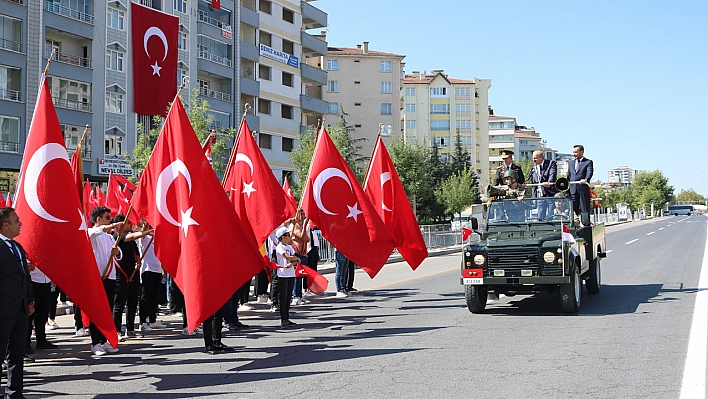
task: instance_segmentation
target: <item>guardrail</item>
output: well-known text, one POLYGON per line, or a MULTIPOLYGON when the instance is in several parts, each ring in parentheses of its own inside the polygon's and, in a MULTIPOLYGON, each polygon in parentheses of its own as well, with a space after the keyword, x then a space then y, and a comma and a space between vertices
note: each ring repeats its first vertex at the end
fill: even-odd
POLYGON ((22 52, 22 43, 5 39, 0 38, 0 46, 5 49, 17 52, 22 52))
POLYGON ((87 112, 91 112, 92 108, 92 104, 72 100, 64 99, 65 98, 52 97, 55 106, 57 107, 75 110, 83 111, 87 112))
MULTIPOLYGON (((61 62, 79 66, 87 68, 92 68, 92 61, 91 59, 59 52, 54 52, 54 55, 52 59, 61 62)), ((52 52, 51 50, 45 50, 45 57, 48 58, 51 56, 52 52)))
POLYGON ((228 93, 226 93, 210 89, 203 88, 199 88, 199 93, 200 95, 205 97, 217 99, 222 101, 229 102, 231 101, 231 95, 228 93))
POLYGON ((5 89, 0 89, 0 99, 4 99, 18 102, 21 101, 21 93, 20 91, 5 89))
POLYGON ((20 143, 16 142, 14 142, 0 141, 0 151, 8 152, 12 152, 19 153, 20 151, 20 143))
POLYGON ((87 14, 80 11, 56 4, 50 1, 45 1, 45 10, 47 11, 86 23, 93 24, 94 20, 93 15, 87 14))
POLYGON ((232 65, 232 61, 226 58, 212 54, 209 53, 205 51, 199 51, 197 54, 197 58, 199 58, 229 67, 233 66, 232 65))

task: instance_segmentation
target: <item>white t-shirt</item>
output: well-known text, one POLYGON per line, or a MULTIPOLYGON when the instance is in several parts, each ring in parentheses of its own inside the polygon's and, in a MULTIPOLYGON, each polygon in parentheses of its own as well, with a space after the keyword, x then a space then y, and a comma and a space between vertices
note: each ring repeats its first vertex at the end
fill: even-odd
POLYGON ((157 273, 162 273, 161 264, 157 258, 154 252, 154 241, 151 245, 152 236, 146 236, 141 238, 139 242, 139 246, 140 252, 143 257, 140 273, 143 273, 147 271, 157 273), (146 247, 149 245, 149 247, 146 252, 146 247))
MULTIPOLYGON (((276 262, 278 266, 283 266, 287 265, 290 261, 283 255, 287 253, 289 255, 294 256, 295 252, 293 248, 289 245, 285 245, 281 243, 276 246, 276 262)), ((279 267, 277 270, 277 277, 295 277, 295 267, 285 268, 279 267)))
MULTIPOLYGON (((88 233, 98 268, 99 273, 103 274, 109 259, 115 241, 113 237, 103 231, 105 226, 96 226, 88 229, 88 233)), ((115 265, 110 265, 108 266, 111 270, 107 278, 110 280, 116 280, 116 269, 115 265)), ((114 257, 115 261, 122 259, 122 252, 118 246, 119 254, 114 257)))

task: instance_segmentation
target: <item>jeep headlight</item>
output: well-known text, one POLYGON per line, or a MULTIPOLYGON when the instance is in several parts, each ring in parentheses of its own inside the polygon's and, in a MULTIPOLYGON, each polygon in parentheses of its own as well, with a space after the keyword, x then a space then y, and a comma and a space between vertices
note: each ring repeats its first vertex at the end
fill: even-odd
POLYGON ((484 264, 485 262, 485 256, 481 254, 478 254, 474 256, 473 260, 475 264, 480 266, 484 264))
POLYGON ((546 263, 552 263, 554 262, 556 258, 555 254, 551 251, 548 251, 543 254, 543 258, 546 263))

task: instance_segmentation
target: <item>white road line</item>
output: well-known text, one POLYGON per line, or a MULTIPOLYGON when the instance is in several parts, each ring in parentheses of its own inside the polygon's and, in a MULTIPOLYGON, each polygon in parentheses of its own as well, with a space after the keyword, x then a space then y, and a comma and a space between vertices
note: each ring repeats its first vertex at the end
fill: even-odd
POLYGON ((606 253, 610 253, 614 251, 611 249, 605 251, 606 253))
POLYGON ((630 241, 625 243, 625 245, 627 245, 635 242, 639 240, 640 239, 634 239, 630 241))
POLYGON ((708 312, 708 241, 707 239, 704 253, 701 271, 697 288, 696 299, 689 339, 687 355, 684 370, 680 399, 699 398, 705 398, 706 386, 706 367, 708 344, 708 319, 706 315, 708 312))
POLYGON ((657 229, 660 231, 664 229, 663 227, 661 228, 657 229))
POLYGON ((651 232, 646 234, 648 236, 649 236, 653 234, 655 234, 655 232, 651 232))

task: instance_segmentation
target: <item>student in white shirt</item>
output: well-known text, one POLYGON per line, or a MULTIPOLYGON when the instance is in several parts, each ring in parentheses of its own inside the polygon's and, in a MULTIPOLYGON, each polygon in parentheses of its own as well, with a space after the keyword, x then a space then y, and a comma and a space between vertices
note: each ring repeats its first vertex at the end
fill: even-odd
POLYGON ((279 243, 276 248, 277 270, 278 284, 277 288, 278 294, 278 301, 280 305, 281 327, 286 328, 297 324, 289 320, 289 306, 291 299, 295 278, 295 267, 299 262, 299 257, 295 255, 295 250, 289 245, 292 241, 288 228, 283 226, 276 230, 276 237, 279 243))
POLYGON ((161 265, 154 252, 154 248, 153 235, 149 235, 139 239, 139 245, 142 261, 140 272, 141 285, 140 310, 140 318, 141 328, 144 330, 156 328, 166 328, 164 324, 157 320, 157 312, 163 272, 161 265))

